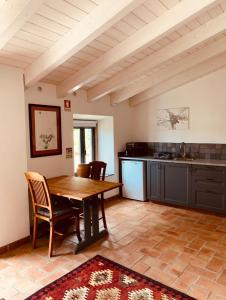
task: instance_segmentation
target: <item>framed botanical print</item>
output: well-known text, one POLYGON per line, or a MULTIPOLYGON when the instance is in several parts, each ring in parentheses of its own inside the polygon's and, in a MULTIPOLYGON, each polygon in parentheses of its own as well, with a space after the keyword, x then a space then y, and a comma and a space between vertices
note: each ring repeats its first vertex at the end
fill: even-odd
POLYGON ((53 106, 34 104, 29 104, 29 114, 30 136, 30 149, 31 157, 38 157, 43 156, 58 155, 62 154, 62 148, 61 125, 61 108, 58 106, 53 106))

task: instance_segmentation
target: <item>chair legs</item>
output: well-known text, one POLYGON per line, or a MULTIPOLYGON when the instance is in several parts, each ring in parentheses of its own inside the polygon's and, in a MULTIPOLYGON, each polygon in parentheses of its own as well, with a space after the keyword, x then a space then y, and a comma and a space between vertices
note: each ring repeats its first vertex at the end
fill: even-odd
MULTIPOLYGON (((50 227, 49 244, 49 249, 48 253, 49 257, 50 257, 54 256, 52 255, 53 251, 54 233, 54 223, 52 222, 50 222, 50 227)), ((80 234, 80 227, 79 216, 76 216, 75 224, 76 228, 76 234, 79 241, 80 242, 82 240, 80 234)))
MULTIPOLYGON (((49 222, 50 227, 49 238, 49 243, 48 256, 51 257, 53 256, 53 251, 54 233, 54 222, 52 221, 49 222)), ((37 235, 37 219, 34 215, 33 227, 33 231, 32 246, 35 250, 36 247, 37 235)), ((76 215, 75 224, 75 228, 77 237, 79 242, 82 240, 80 234, 80 227, 79 216, 76 215)))
POLYGON ((48 253, 49 257, 52 257, 53 247, 54 231, 54 225, 51 221, 50 224, 50 229, 49 244, 49 249, 48 253))
POLYGON ((104 200, 103 194, 101 194, 100 203, 102 215, 104 228, 107 229, 106 216, 105 215, 104 200))
POLYGON ((37 248, 36 247, 37 233, 37 220, 36 216, 34 216, 33 225, 33 230, 32 245, 33 249, 37 248))
MULTIPOLYGON (((52 222, 48 223, 50 224, 50 228, 49 243, 49 248, 48 253, 49 257, 52 257, 53 247, 54 228, 54 226, 52 222)), ((33 229, 33 233, 32 246, 34 250, 36 248, 37 234, 37 219, 34 215, 33 229)))

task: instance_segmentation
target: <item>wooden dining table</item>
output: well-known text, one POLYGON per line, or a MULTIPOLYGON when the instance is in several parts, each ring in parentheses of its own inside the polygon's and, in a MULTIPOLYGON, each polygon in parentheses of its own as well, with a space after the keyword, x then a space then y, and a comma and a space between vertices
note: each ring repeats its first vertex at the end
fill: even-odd
POLYGON ((72 176, 58 176, 60 177, 51 178, 47 180, 50 192, 50 194, 64 197, 74 201, 76 206, 82 207, 83 211, 84 219, 84 237, 81 242, 78 243, 75 249, 75 253, 77 253, 83 249, 97 241, 107 235, 108 231, 105 229, 100 229, 99 218, 99 202, 98 195, 122 186, 121 183, 95 180, 91 179, 72 176))

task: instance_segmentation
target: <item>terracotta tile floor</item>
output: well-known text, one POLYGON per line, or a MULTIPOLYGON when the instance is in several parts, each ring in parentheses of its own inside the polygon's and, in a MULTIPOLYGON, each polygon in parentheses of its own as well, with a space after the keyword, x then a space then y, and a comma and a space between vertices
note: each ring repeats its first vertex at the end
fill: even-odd
POLYGON ((99 242, 80 254, 73 255, 73 244, 66 241, 58 241, 54 251, 58 255, 51 259, 47 257, 48 240, 44 239, 39 242, 40 247, 35 250, 31 250, 31 245, 27 244, 0 257, 0 298, 11 299, 23 299, 38 289, 71 270, 96 254, 100 254, 161 282, 184 292, 198 299, 222 300, 226 298, 226 218, 197 212, 150 203, 146 203, 122 199, 118 199, 107 204, 107 217, 110 234, 108 239, 99 242))

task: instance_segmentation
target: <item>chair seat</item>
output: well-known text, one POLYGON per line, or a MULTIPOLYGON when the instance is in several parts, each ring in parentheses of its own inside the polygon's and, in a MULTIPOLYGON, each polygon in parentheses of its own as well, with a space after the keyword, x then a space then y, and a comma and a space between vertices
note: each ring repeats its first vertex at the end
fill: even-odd
MULTIPOLYGON (((77 209, 74 207, 72 207, 70 202, 68 199, 61 197, 55 197, 52 199, 53 211, 53 216, 56 217, 63 216, 61 215, 68 214, 76 214, 78 209, 77 209)), ((43 216, 48 217, 49 217, 49 211, 48 209, 39 207, 37 210, 37 213, 43 216)))
MULTIPOLYGON (((53 215, 54 217, 58 217, 66 214, 71 214, 69 213, 74 214, 75 212, 75 210, 73 208, 69 207, 62 208, 58 207, 53 209, 53 215)), ((38 209, 37 207, 37 212, 38 214, 46 217, 50 217, 50 214, 48 209, 39 207, 38 209)))

